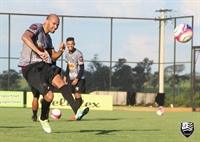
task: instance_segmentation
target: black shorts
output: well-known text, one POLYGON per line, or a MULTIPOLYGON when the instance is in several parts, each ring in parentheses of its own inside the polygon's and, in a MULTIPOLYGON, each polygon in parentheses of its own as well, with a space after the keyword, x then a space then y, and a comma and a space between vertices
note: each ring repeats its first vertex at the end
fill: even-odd
MULTIPOLYGON (((31 90, 34 97, 39 98, 40 94, 40 92, 38 90, 31 86, 31 90)), ((49 86, 51 87, 48 89, 53 91, 53 86, 49 86)))
POLYGON ((61 70, 60 68, 56 66, 56 68, 54 65, 54 68, 51 68, 51 64, 49 64, 42 62, 37 63, 31 64, 23 68, 22 72, 24 77, 31 87, 32 87, 39 91, 40 94, 45 95, 46 95, 51 88, 50 87, 52 83, 53 78, 58 74, 60 74, 61 70))
POLYGON ((38 90, 33 87, 31 87, 31 90, 34 97, 39 98, 40 94, 38 90))
POLYGON ((80 79, 76 85, 75 86, 71 85, 71 84, 73 80, 70 80, 71 89, 72 93, 82 93, 80 94, 85 93, 85 79, 80 79))

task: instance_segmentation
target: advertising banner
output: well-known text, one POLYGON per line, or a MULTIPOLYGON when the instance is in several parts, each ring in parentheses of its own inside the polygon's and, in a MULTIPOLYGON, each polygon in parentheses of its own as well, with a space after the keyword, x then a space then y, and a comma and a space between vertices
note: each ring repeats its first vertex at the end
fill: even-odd
MULTIPOLYGON (((90 108, 92 110, 111 110, 113 109, 112 100, 112 96, 106 95, 96 95, 82 94, 83 102, 82 106, 86 106, 90 108)), ((50 107, 53 108, 70 109, 72 109, 71 108, 68 103, 63 97, 61 93, 54 93, 54 98, 52 102, 50 107)), ((27 100, 26 103, 26 107, 31 107, 32 105, 33 96, 31 92, 27 92, 27 97, 26 95, 27 100)), ((40 95, 40 99, 42 99, 42 97, 44 96, 40 95)), ((41 105, 39 102, 39 107, 41 107, 41 105)))
POLYGON ((21 91, 0 91, 0 107, 24 107, 23 98, 24 100, 23 92, 21 91))

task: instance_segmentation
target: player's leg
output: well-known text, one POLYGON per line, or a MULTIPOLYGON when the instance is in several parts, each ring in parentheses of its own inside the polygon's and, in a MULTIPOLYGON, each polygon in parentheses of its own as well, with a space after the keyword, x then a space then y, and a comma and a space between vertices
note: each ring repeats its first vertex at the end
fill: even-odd
POLYGON ((80 108, 79 109, 79 105, 78 102, 75 101, 72 95, 71 89, 70 89, 68 85, 66 85, 59 74, 58 74, 53 78, 52 83, 52 85, 58 88, 62 94, 63 96, 68 102, 73 110, 75 114, 71 119, 72 120, 79 120, 85 115, 79 115, 82 113, 86 111, 88 112, 89 108, 88 107, 80 108))
MULTIPOLYGON (((33 121, 37 121, 37 115, 39 104, 39 102, 38 104, 40 94, 38 90, 32 87, 31 88, 32 94, 33 94, 32 109, 33 114, 31 118, 32 118, 33 121)), ((50 109, 49 107, 46 114, 47 118, 48 120, 49 118, 49 113, 50 109)), ((42 99, 41 102, 42 104, 42 99)))
POLYGON ((78 102, 79 107, 82 105, 83 101, 81 94, 82 93, 74 93, 74 95, 76 102, 78 102))
POLYGON ((81 79, 81 81, 80 79, 75 87, 75 93, 74 94, 77 101, 79 102, 80 106, 81 106, 83 102, 81 94, 84 94, 85 92, 85 79, 81 79), (77 88, 79 89, 76 89, 77 88))
MULTIPOLYGON (((51 131, 51 128, 48 122, 49 122, 47 114, 49 113, 49 108, 54 96, 52 90, 50 90, 50 88, 48 84, 43 82, 42 84, 44 85, 39 85, 39 87, 37 88, 39 92, 43 95, 43 99, 41 101, 41 114, 38 118, 41 124, 43 129, 48 133, 52 132, 51 131)), ((41 78, 43 77, 42 75, 41 78)), ((44 80, 39 80, 42 81, 44 80)), ((40 82, 39 84, 41 84, 40 82)))
POLYGON ((40 124, 41 122, 42 127, 44 130, 45 131, 48 133, 52 132, 51 131, 51 128, 48 122, 49 122, 47 116, 47 114, 49 110, 49 108, 54 96, 52 91, 50 89, 46 95, 45 94, 41 102, 41 116, 39 118, 40 124))
POLYGON ((37 73, 38 81, 37 88, 39 92, 43 95, 43 98, 41 102, 41 116, 39 118, 41 124, 43 129, 48 133, 52 132, 48 122, 48 118, 47 114, 49 113, 49 108, 54 96, 53 93, 52 88, 49 81, 53 77, 53 73, 51 68, 49 64, 43 63, 37 67, 38 71, 37 73))
POLYGON ((41 115, 39 118, 41 124, 43 129, 48 133, 52 132, 51 131, 51 129, 49 125, 48 120, 46 115, 50 105, 53 99, 53 92, 50 90, 49 89, 48 75, 52 73, 47 72, 50 67, 49 65, 43 62, 41 62, 39 63, 33 64, 28 66, 24 69, 23 74, 26 79, 30 85, 40 92, 43 96, 41 111, 41 115))
POLYGON ((33 111, 32 119, 33 121, 37 121, 37 113, 39 104, 38 103, 39 95, 41 94, 36 90, 38 89, 36 89, 32 87, 31 86, 32 95, 33 93, 32 107, 32 113, 33 111))
MULTIPOLYGON (((48 120, 49 118, 50 106, 49 107, 46 114, 48 120)), ((53 92, 54 86, 51 85, 49 89, 50 90, 53 92)))
MULTIPOLYGON (((51 84, 60 90, 61 93, 66 100, 67 100, 75 114, 74 118, 77 120, 78 119, 77 114, 79 111, 77 110, 81 110, 79 108, 79 104, 75 101, 72 95, 72 93, 68 85, 67 86, 61 77, 60 74, 61 69, 60 68, 56 66, 55 68, 47 68, 43 71, 45 71, 49 73, 44 75, 46 75, 46 78, 48 78, 50 83, 51 84)), ((84 110, 88 108, 83 108, 84 110)), ((44 66, 43 68, 45 68, 44 66)))
POLYGON ((73 80, 69 80, 69 85, 73 94, 74 94, 75 101, 78 103, 79 109, 81 105, 82 105, 83 101, 81 96, 82 88, 80 88, 80 85, 77 85, 81 83, 78 82, 76 86, 75 84, 75 86, 70 84, 74 81, 73 80))
MULTIPOLYGON (((76 114, 76 113, 79 108, 78 104, 74 99, 72 95, 71 91, 67 85, 65 84, 60 75, 61 70, 62 69, 56 66, 53 68, 48 64, 43 63, 43 66, 42 64, 38 66, 38 70, 39 69, 41 74, 43 74, 44 78, 48 80, 44 80, 48 83, 54 86, 59 89, 63 96, 68 102, 72 108, 75 114, 76 114)), ((40 77, 40 81, 41 79, 43 77, 40 77)), ((45 98, 44 99, 45 101, 45 98)))
POLYGON ((84 116, 89 112, 89 107, 81 107, 82 103, 83 103, 82 94, 85 93, 85 79, 80 79, 82 80, 79 80, 77 84, 74 86, 72 86, 74 91, 75 100, 78 102, 80 108, 81 108, 83 109, 79 109, 78 113, 77 114, 77 120, 81 120, 83 117, 84 116))
POLYGON ((50 71, 52 75, 49 77, 49 81, 51 84, 53 86, 59 89, 62 95, 65 99, 66 100, 67 100, 71 107, 74 112, 75 113, 76 113, 79 107, 77 103, 76 101, 75 103, 74 97, 73 99, 72 93, 68 85, 67 86, 61 77, 61 68, 57 67, 59 66, 53 65, 51 67, 51 71, 50 71))
MULTIPOLYGON (((80 108, 80 106, 81 106, 83 102, 81 94, 84 93, 85 93, 85 80, 82 79, 78 81, 78 83, 74 86, 75 85, 71 85, 71 88, 72 92, 74 95, 76 102, 78 102, 80 108)), ((70 80, 70 85, 71 83, 71 82, 74 80, 70 80)))
POLYGON ((64 98, 67 100, 75 114, 76 114, 77 110, 79 109, 79 105, 78 104, 74 99, 72 95, 71 89, 70 89, 68 85, 66 85, 59 74, 58 74, 53 78, 52 83, 52 85, 59 89, 64 98))
MULTIPOLYGON (((48 118, 46 119, 50 119, 49 118, 50 106, 47 111, 46 117, 48 118)), ((43 100, 43 99, 43 97, 40 101, 41 105, 43 100)), ((48 120, 48 121, 49 121, 50 120, 48 120)))
POLYGON ((41 108, 41 120, 47 120, 48 118, 47 112, 48 113, 49 112, 49 108, 54 96, 52 91, 50 89, 46 95, 45 94, 41 102, 42 107, 41 108))

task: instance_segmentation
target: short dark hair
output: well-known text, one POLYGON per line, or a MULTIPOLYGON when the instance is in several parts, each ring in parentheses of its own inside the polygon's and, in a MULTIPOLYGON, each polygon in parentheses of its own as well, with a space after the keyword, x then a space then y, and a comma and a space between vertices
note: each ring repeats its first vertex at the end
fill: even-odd
POLYGON ((66 42, 71 41, 75 42, 74 41, 74 37, 68 37, 66 40, 66 42))

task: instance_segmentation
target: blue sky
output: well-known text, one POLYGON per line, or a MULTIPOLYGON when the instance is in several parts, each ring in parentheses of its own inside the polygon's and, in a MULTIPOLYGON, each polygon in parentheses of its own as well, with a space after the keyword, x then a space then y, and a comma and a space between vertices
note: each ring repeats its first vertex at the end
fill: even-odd
MULTIPOLYGON (((166 1, 158 0, 81 0, 36 0, 32 1, 28 0, 0 0, 0 12, 5 13, 45 14, 55 13, 59 15, 86 16, 120 17, 147 18, 153 18, 158 17, 162 14, 154 11, 163 8, 168 9, 172 9, 172 12, 165 13, 167 17, 172 16, 194 16, 194 28, 193 45, 200 45, 200 0, 164 0, 166 1)), ((141 61, 146 57, 158 63, 158 22, 154 21, 134 20, 125 20, 117 19, 113 21, 113 49, 112 60, 116 61, 120 58, 125 58, 129 62, 137 62, 141 61)), ((51 35, 52 37, 55 48, 57 51, 60 42, 65 40, 68 36, 74 36, 76 41, 76 48, 80 49, 83 52, 85 60, 91 60, 94 56, 94 54, 98 54, 101 61, 105 61, 110 59, 110 19, 74 18, 64 18, 64 39, 61 39, 61 25, 56 33, 51 35)), ((18 58, 20 53, 22 42, 20 38, 24 31, 33 23, 43 23, 46 17, 15 16, 11 16, 11 56, 18 58)), ((167 21, 165 28, 165 62, 173 62, 173 39, 174 41, 173 32, 174 28, 173 25, 173 21, 167 21)), ((8 29, 7 16, 3 15, 0 15, 0 57, 6 57, 8 54, 7 45, 8 47, 8 29)), ((177 48, 176 61, 181 62, 190 61, 191 55, 190 42, 186 43, 177 43, 177 48)), ((7 60, 0 60, 0 73, 4 70, 8 69, 7 64, 7 60)), ((190 18, 183 19, 177 20, 177 24, 184 23, 192 24, 190 18)), ((11 60, 11 68, 18 70, 17 65, 19 60, 11 60)), ((187 71, 189 72, 190 68, 190 64, 186 64, 187 71)), ((154 65, 153 69, 157 71, 157 65, 154 65)), ((104 64, 109 66, 108 62, 104 64)), ((135 64, 131 64, 131 66, 135 66, 135 64)), ((165 66, 172 65, 173 64, 168 64, 165 66)))

